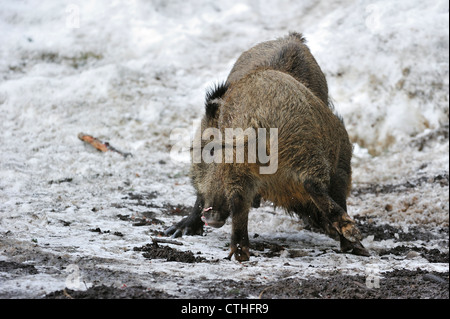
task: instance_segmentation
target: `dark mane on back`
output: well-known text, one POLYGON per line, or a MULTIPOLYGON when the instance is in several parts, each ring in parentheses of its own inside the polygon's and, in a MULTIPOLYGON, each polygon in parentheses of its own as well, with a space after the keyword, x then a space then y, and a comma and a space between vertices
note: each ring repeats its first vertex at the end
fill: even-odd
POLYGON ((217 99, 219 99, 225 94, 228 89, 229 86, 227 82, 222 82, 224 83, 219 83, 208 89, 206 93, 205 104, 206 117, 214 118, 219 107, 219 102, 218 104, 217 99))

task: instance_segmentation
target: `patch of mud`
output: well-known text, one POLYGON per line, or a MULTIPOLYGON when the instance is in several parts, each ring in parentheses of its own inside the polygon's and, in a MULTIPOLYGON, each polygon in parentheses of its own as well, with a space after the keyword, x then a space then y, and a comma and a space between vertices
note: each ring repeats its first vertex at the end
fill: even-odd
POLYGON ((166 261, 170 262, 174 261, 178 262, 191 263, 201 262, 207 260, 204 258, 199 256, 195 256, 193 252, 189 251, 181 251, 168 246, 159 245, 155 242, 145 245, 141 247, 134 247, 132 250, 142 252, 143 257, 150 259, 166 259, 166 261))
POLYGON ((25 264, 21 263, 6 261, 0 261, 0 273, 6 272, 10 274, 21 275, 33 275, 38 273, 38 270, 32 265, 25 264))
POLYGON ((185 216, 189 215, 193 208, 193 207, 188 206, 180 205, 173 206, 173 205, 168 204, 163 207, 163 213, 164 213, 171 216, 185 216))
POLYGON ((412 140, 411 143, 414 147, 417 147, 418 151, 422 151, 426 145, 431 144, 432 141, 434 141, 438 140, 439 142, 443 142, 449 138, 449 123, 445 123, 436 129, 424 134, 421 134, 412 140))
MULTIPOLYGON (((290 248, 290 245, 282 240, 280 242, 266 241, 268 240, 253 239, 250 243, 250 252, 251 256, 260 256, 268 258, 278 258, 282 257, 287 258, 293 258, 306 256, 311 255, 311 251, 304 249, 300 249, 290 248)), ((260 237, 256 233, 254 238, 260 237)))
POLYGON ((121 237, 125 236, 124 235, 123 233, 119 232, 114 232, 110 233, 112 232, 109 230, 103 230, 98 227, 94 229, 89 229, 89 231, 101 234, 112 234, 116 236, 121 237))
POLYGON ((206 285, 208 292, 197 297, 201 298, 241 298, 284 299, 381 299, 405 299, 409 298, 416 299, 426 298, 439 299, 449 299, 449 273, 432 273, 418 269, 416 270, 395 270, 391 272, 379 274, 373 277, 342 275, 330 275, 323 278, 315 278, 305 279, 291 278, 265 284, 230 280, 220 282, 211 282, 206 285))
POLYGON ((382 256, 389 255, 402 256, 406 258, 414 258, 418 256, 421 256, 426 259, 431 263, 449 263, 449 252, 442 252, 438 249, 429 249, 422 247, 410 247, 402 245, 403 246, 397 246, 393 248, 389 249, 384 249, 379 252, 379 255, 382 256))
MULTIPOLYGON (((168 203, 162 205, 155 203, 154 199, 158 198, 159 194, 156 192, 147 192, 139 193, 133 192, 129 192, 121 198, 123 200, 119 203, 114 203, 110 206, 117 208, 125 208, 134 211, 132 206, 143 206, 149 208, 155 208, 159 209, 162 213, 171 216, 186 216, 190 214, 192 207, 178 204, 179 205, 172 205, 168 203)), ((155 214, 153 210, 148 213, 155 214)))
POLYGON ((133 212, 133 214, 118 214, 117 216, 120 220, 127 221, 131 221, 133 226, 139 226, 162 225, 166 224, 161 220, 155 216, 167 215, 171 217, 174 216, 186 216, 190 214, 192 207, 181 205, 177 205, 175 206, 167 203, 162 205, 160 204, 156 204, 153 200, 160 195, 156 192, 140 193, 130 192, 123 196, 121 203, 113 203, 111 206, 115 208, 121 208, 133 212), (142 211, 142 207, 148 208, 150 210, 142 211))
POLYGON ((125 287, 118 288, 111 286, 101 285, 92 287, 84 291, 78 291, 69 289, 65 289, 46 294, 45 299, 160 299, 173 298, 173 296, 159 290, 149 289, 141 286, 125 287))
MULTIPOLYGON (((286 274, 293 275, 288 271, 275 272, 273 277, 264 274, 251 280, 240 279, 237 275, 235 280, 220 278, 213 280, 204 278, 200 280, 177 276, 171 276, 163 271, 154 271, 150 262, 149 270, 138 275, 120 268, 112 269, 98 265, 109 265, 111 261, 94 257, 69 260, 49 254, 44 254, 34 242, 29 251, 23 251, 19 248, 8 248, 5 252, 12 256, 25 256, 7 261, 0 261, 0 275, 9 280, 22 277, 30 281, 30 275, 59 277, 60 282, 64 282, 68 275, 66 268, 70 264, 74 264, 80 269, 81 283, 85 282, 86 291, 75 291, 68 289, 58 290, 61 286, 55 287, 45 298, 129 299, 134 298, 150 299, 159 298, 302 298, 336 298, 340 299, 369 298, 448 298, 448 272, 429 272, 421 269, 411 270, 398 270, 377 274, 380 284, 379 288, 367 288, 365 273, 354 276, 337 272, 321 271, 319 266, 317 273, 320 278, 310 277, 305 280, 303 272, 288 278, 286 274), (160 282, 167 282, 170 289, 166 291, 160 282), (261 282, 257 278, 264 278, 261 282)), ((125 221, 134 226, 142 226, 143 233, 153 237, 153 242, 140 247, 134 247, 132 252, 141 258, 140 254, 148 260, 159 259, 158 265, 164 268, 165 262, 176 262, 190 264, 189 268, 198 266, 202 270, 209 263, 221 263, 221 259, 205 258, 207 248, 197 248, 202 252, 183 251, 183 240, 175 240, 165 237, 158 237, 165 225, 161 220, 168 224, 171 217, 187 216, 193 207, 154 202, 156 193, 124 193, 122 202, 112 205, 120 209, 111 214, 118 221, 125 221)), ((356 215, 355 219, 364 237, 373 236, 373 241, 391 240, 388 247, 382 246, 374 250, 378 259, 399 261, 422 257, 420 263, 427 263, 424 258, 430 263, 449 263, 448 243, 449 227, 426 227, 420 224, 411 225, 407 227, 396 224, 381 223, 381 218, 374 216, 362 216, 356 215)), ((300 245, 287 237, 261 236, 255 233, 250 241, 251 258, 271 258, 280 259, 280 267, 289 266, 290 260, 285 258, 300 258, 292 263, 303 259, 309 263, 309 267, 314 267, 314 257, 330 254, 330 247, 310 247, 307 243, 300 245)), ((111 238, 121 243, 120 249, 127 251, 134 246, 144 244, 146 240, 135 245, 120 241, 128 237, 127 228, 122 233, 102 227, 85 226, 85 230, 96 233, 101 240, 111 238)), ((14 298, 19 295, 14 290, 1 295, 6 298, 14 298)), ((42 298, 43 294, 22 294, 21 297, 42 298)), ((72 227, 72 222, 54 219, 65 227, 72 227)), ((3 247, 16 247, 16 245, 5 242, 3 247)), ((250 267, 257 264, 250 262, 241 266, 250 267)), ((206 236, 217 236, 208 232, 206 236)), ((97 235, 89 235, 96 240, 97 235)), ((341 254, 337 248, 336 253, 341 254)))
POLYGON ((125 208, 134 211, 133 206, 143 206, 149 208, 157 208, 158 206, 154 204, 152 200, 158 197, 160 195, 156 192, 145 192, 137 193, 133 192, 129 192, 124 196, 122 197, 120 203, 112 203, 111 206, 115 208, 125 208))
POLYGON ((144 192, 140 193, 134 192, 129 192, 121 198, 123 200, 119 203, 115 203, 111 204, 112 207, 126 210, 132 212, 132 214, 117 214, 116 217, 123 221, 130 221, 133 226, 140 226, 165 225, 164 221, 156 217, 161 215, 161 213, 171 215, 169 216, 178 215, 183 216, 188 215, 191 208, 180 205, 174 206, 165 203, 162 207, 160 204, 156 204, 153 200, 160 195, 156 192, 144 192), (142 206, 148 209, 149 210, 142 210, 142 206))
POLYGON ((132 223, 133 226, 139 226, 160 225, 164 225, 164 222, 159 219, 155 217, 156 213, 152 211, 144 211, 146 212, 141 212, 130 215, 118 214, 117 216, 120 220, 133 222, 132 223))
POLYGON ((166 216, 171 217, 176 216, 180 216, 184 217, 190 214, 192 207, 183 205, 172 205, 168 203, 162 204, 157 204, 152 200, 159 196, 156 192, 144 193, 140 193, 128 192, 122 199, 123 201, 119 203, 113 203, 111 206, 115 208, 124 209, 133 213, 129 214, 117 214, 116 217, 123 221, 128 221, 132 223, 132 226, 150 226, 150 233, 155 236, 164 236, 163 230, 166 224, 164 221, 156 217, 166 216), (163 227, 159 229, 152 228, 155 224, 163 227), (143 211, 142 207, 149 209, 143 211))
POLYGON ((408 190, 417 188, 421 186, 426 183, 433 184, 438 184, 442 187, 449 186, 449 177, 448 173, 444 173, 433 176, 423 176, 413 180, 409 180, 403 183, 395 184, 371 184, 364 186, 354 187, 350 193, 355 197, 367 194, 377 194, 399 193, 404 192, 408 190))
POLYGON ((288 245, 283 244, 283 245, 276 243, 264 241, 258 241, 252 240, 254 241, 250 241, 250 245, 251 255, 260 255, 262 256, 271 258, 272 257, 279 257, 283 251, 287 251, 288 245))
POLYGON ((143 205, 145 205, 146 204, 142 202, 145 201, 151 200, 157 198, 158 194, 157 192, 145 192, 139 193, 129 192, 126 196, 122 197, 122 199, 127 200, 137 200, 137 202, 143 205))
POLYGON ((378 224, 375 222, 376 218, 369 216, 359 216, 357 215, 353 217, 357 223, 358 228, 364 237, 370 236, 374 236, 373 240, 378 241, 392 239, 396 241, 413 241, 420 240, 427 241, 448 238, 449 233, 449 229, 444 227, 432 230, 423 228, 416 226, 411 226, 406 230, 386 224, 378 224))

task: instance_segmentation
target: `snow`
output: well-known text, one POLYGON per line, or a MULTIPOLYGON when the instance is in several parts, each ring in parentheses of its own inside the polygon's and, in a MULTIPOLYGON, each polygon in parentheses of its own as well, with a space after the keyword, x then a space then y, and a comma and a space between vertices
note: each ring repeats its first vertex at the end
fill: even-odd
MULTIPOLYGON (((151 264, 131 248, 150 242, 149 230, 116 219, 117 214, 131 214, 118 205, 128 193, 159 193, 152 201, 161 208, 164 204, 193 206, 196 197, 187 175, 189 165, 171 158, 170 151, 175 142, 169 139, 175 128, 192 131, 193 122, 202 117, 205 88, 225 79, 239 53, 259 42, 286 35, 288 31, 302 32, 326 76, 336 109, 342 114, 355 147, 353 183, 355 187, 373 184, 400 184, 406 181, 449 173, 448 136, 433 138, 419 151, 415 143, 436 133, 448 120, 449 21, 447 1, 266 1, 248 0, 237 3, 232 1, 71 1, 10 1, 0 3, 0 259, 28 262, 26 252, 38 251, 45 255, 63 256, 69 265, 86 258, 98 258, 99 267, 127 270, 142 277, 142 282, 151 281, 148 272, 159 272, 187 278, 258 280, 275 279, 287 258, 254 257, 247 267, 233 261, 208 264, 182 265, 153 260, 151 264), (78 132, 91 134, 135 155, 124 160, 118 153, 99 153, 78 140, 78 132), (89 232, 97 227, 126 234, 122 237, 89 232)), ((307 257, 289 259, 285 274, 305 277, 336 269, 350 273, 364 273, 367 264, 375 264, 382 272, 401 267, 448 271, 448 264, 432 264, 423 259, 404 260, 338 255, 332 252, 320 255, 314 251, 338 248, 337 243, 325 236, 304 230, 302 224, 286 215, 274 213, 270 205, 250 212, 249 232, 267 239, 282 238, 289 241, 295 249, 310 251, 307 257)), ((350 215, 373 216, 385 222, 406 227, 413 225, 448 227, 448 186, 427 184, 407 192, 349 198, 350 215), (390 213, 383 210, 387 202, 394 206, 390 213), (406 204, 414 208, 401 213, 406 204)), ((18 296, 35 292, 41 294, 63 288, 67 274, 57 271, 18 279, 0 278, 0 292, 16 291, 18 296)), ((228 254, 224 245, 229 239, 230 227, 228 222, 222 229, 209 230, 205 237, 184 237, 178 249, 200 251, 207 258, 220 258, 228 254)), ((367 248, 394 247, 394 241, 375 242, 365 239, 367 248)), ((153 282, 157 287, 176 294, 176 283, 153 282)), ((178 220, 161 215, 161 219, 169 225, 178 220)), ((188 290, 190 283, 181 281, 188 290)))

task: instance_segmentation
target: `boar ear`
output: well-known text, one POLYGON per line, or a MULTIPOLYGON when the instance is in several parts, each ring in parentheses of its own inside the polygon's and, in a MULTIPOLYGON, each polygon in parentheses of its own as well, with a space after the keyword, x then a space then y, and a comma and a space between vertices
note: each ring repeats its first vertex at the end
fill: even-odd
POLYGON ((229 86, 227 82, 222 82, 224 83, 217 84, 212 87, 207 91, 205 104, 206 116, 210 118, 214 118, 216 115, 217 111, 220 106, 219 99, 223 97, 223 96, 226 92, 229 86))

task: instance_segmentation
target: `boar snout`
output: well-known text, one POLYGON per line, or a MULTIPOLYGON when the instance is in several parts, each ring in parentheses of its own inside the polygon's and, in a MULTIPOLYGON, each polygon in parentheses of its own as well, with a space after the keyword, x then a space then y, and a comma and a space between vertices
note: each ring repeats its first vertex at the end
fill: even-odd
POLYGON ((228 216, 228 214, 213 209, 213 207, 208 207, 203 209, 201 218, 205 225, 210 226, 215 228, 219 228, 223 226, 225 223, 228 216))

